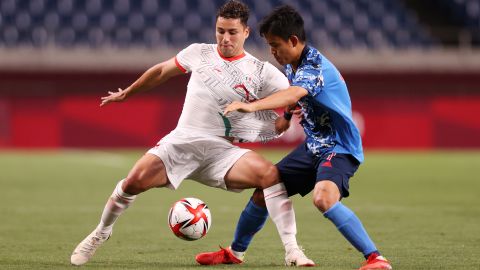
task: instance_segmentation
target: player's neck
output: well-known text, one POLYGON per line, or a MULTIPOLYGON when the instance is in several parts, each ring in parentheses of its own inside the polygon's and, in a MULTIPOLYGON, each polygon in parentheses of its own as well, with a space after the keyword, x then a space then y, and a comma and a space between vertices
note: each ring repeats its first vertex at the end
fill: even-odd
POLYGON ((299 43, 298 46, 295 47, 296 51, 294 59, 295 59, 291 64, 293 71, 296 71, 298 67, 301 63, 303 59, 304 55, 304 51, 306 47, 306 44, 303 44, 299 43))

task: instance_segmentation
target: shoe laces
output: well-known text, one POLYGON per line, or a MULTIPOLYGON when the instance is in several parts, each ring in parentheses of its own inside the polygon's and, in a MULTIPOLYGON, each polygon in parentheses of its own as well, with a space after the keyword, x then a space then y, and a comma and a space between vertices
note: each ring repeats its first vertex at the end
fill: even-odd
POLYGON ((223 248, 222 246, 219 246, 221 250, 221 252, 219 252, 215 253, 215 257, 220 258, 222 258, 226 257, 228 253, 227 248, 223 248))
POLYGON ((86 254, 93 254, 98 247, 106 240, 110 237, 109 236, 105 237, 100 236, 95 233, 93 236, 88 238, 81 246, 79 251, 86 254))
POLYGON ((287 254, 286 256, 287 258, 295 254, 295 259, 299 259, 300 258, 308 260, 308 258, 304 253, 305 249, 303 247, 299 246, 298 247, 290 249, 287 254))
POLYGON ((292 248, 287 252, 287 256, 296 252, 298 254, 303 257, 307 257, 306 256, 304 253, 305 249, 301 246, 297 246, 299 247, 292 248))
POLYGON ((288 251, 285 258, 285 264, 288 266, 300 266, 309 265, 313 263, 304 253, 304 249, 300 246, 293 248, 288 250, 288 251))

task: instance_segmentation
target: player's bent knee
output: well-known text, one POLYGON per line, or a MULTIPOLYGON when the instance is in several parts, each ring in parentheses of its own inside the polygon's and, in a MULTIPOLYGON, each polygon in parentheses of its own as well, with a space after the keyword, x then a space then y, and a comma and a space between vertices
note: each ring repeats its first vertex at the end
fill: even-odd
POLYGON ((143 192, 155 187, 160 187, 168 185, 168 177, 166 173, 165 167, 162 161, 156 157, 146 155, 138 162, 130 172, 125 180, 123 188, 125 192, 132 195, 136 195, 143 192))
POLYGON ((340 193, 335 183, 329 180, 318 181, 314 189, 313 201, 314 205, 323 213, 329 209, 336 203, 340 200, 340 193))
POLYGON ((313 202, 315 206, 316 207, 323 213, 327 211, 329 209, 337 202, 338 202, 338 199, 336 199, 332 196, 327 196, 317 195, 313 197, 313 202))
POLYGON ((279 175, 278 170, 275 165, 270 164, 264 166, 261 171, 262 174, 260 187, 263 189, 267 188, 276 184, 279 183, 279 175))
POLYGON ((135 170, 131 171, 125 180, 125 183, 123 187, 124 192, 125 192, 132 195, 136 195, 140 193, 144 192, 153 187, 151 184, 151 180, 148 179, 153 176, 148 173, 148 169, 133 169, 135 170))

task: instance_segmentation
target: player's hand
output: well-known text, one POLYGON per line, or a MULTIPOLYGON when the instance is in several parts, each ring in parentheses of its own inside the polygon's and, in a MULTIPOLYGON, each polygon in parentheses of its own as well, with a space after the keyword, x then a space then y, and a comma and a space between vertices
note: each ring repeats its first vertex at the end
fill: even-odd
POLYGON ((291 111, 293 115, 294 115, 299 119, 301 120, 304 117, 303 112, 301 109, 302 108, 297 108, 291 111))
POLYGON ((237 101, 234 101, 226 107, 223 113, 225 115, 226 115, 231 112, 236 111, 238 111, 244 113, 252 112, 253 111, 251 108, 250 104, 245 103, 237 101))
POLYGON ((301 107, 296 104, 292 104, 294 105, 290 105, 285 108, 285 111, 292 114, 298 118, 299 120, 303 119, 303 112, 301 108, 301 107))
POLYGON ((126 94, 124 90, 120 88, 119 87, 117 92, 108 91, 109 96, 101 97, 101 103, 100 105, 101 107, 111 102, 121 102, 125 100, 126 98, 126 94))

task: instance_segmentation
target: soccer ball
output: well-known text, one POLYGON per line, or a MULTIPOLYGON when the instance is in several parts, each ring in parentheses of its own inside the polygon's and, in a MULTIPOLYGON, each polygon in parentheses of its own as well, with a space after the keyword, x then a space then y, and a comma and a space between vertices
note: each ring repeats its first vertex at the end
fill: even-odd
POLYGON ((184 198, 174 203, 169 212, 168 219, 169 227, 176 236, 184 240, 192 241, 197 240, 205 236, 209 229, 212 221, 210 211, 207 205, 202 201, 196 198, 184 198))

